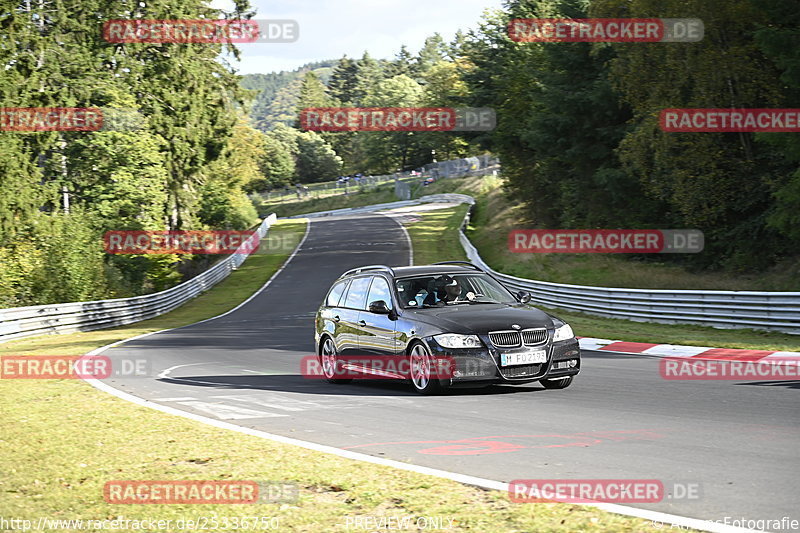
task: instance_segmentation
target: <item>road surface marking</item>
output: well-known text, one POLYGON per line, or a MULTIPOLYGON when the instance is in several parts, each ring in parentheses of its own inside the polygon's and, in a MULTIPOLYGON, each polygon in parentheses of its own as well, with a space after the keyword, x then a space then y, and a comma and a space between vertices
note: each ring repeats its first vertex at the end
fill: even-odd
POLYGON ((221 420, 229 420, 246 419, 270 417, 283 417, 288 415, 272 413, 223 404, 198 401, 182 401, 177 403, 212 415, 221 420))

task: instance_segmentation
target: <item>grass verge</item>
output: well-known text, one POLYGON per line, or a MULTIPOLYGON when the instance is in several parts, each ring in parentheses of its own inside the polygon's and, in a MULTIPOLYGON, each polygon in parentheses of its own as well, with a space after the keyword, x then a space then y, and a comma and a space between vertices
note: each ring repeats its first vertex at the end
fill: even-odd
MULTIPOLYGON (((446 531, 517 532, 540 531, 643 531, 650 527, 648 521, 606 513, 589 507, 563 504, 512 504, 507 495, 415 473, 345 459, 223 430, 135 405, 96 390, 80 380, 0 380, 3 414, 0 442, 0 504, 3 520, 31 520, 35 525, 41 517, 54 520, 170 520, 174 521, 140 529, 152 531, 186 531, 176 523, 180 519, 207 520, 209 529, 231 531, 234 517, 276 517, 279 531, 332 532, 351 530, 354 519, 434 517, 454 521, 446 531), (247 505, 116 505, 105 503, 101 493, 107 480, 239 480, 295 482, 301 491, 295 503, 247 505)), ((262 285, 288 257, 290 250, 274 254, 253 254, 238 271, 211 290, 169 314, 125 327, 91 332, 23 339, 0 346, 0 354, 83 354, 95 348, 142 333, 188 324, 230 310, 262 285)), ((304 230, 304 221, 280 221, 271 234, 289 236, 285 242, 298 242, 304 230)), ((43 530, 75 531, 81 529, 77 524, 57 526, 48 522, 43 530)), ((105 530, 124 530, 109 524, 105 530)))
POLYGON ((275 212, 279 217, 285 217, 314 212, 353 207, 358 207, 387 202, 397 201, 394 192, 394 183, 379 185, 373 188, 367 188, 363 190, 353 187, 346 196, 340 192, 334 195, 304 200, 262 201, 258 203, 257 208, 260 216, 275 212))
MULTIPOLYGON (((782 351, 800 351, 800 336, 747 329, 719 329, 702 326, 649 323, 593 316, 582 313, 562 310, 549 310, 568 321, 579 336, 618 339, 635 342, 659 343, 714 347, 782 351)), ((456 208, 422 212, 419 221, 409 224, 407 228, 413 244, 415 264, 423 264, 447 260, 459 260, 466 259, 458 239, 458 229, 468 206, 463 205, 456 208)), ((477 220, 478 225, 484 221, 477 220)))
POLYGON ((408 233, 412 240, 414 259, 414 264, 422 265, 445 260, 468 260, 458 237, 458 230, 469 207, 466 203, 455 208, 426 211, 420 220, 407 226, 408 233))

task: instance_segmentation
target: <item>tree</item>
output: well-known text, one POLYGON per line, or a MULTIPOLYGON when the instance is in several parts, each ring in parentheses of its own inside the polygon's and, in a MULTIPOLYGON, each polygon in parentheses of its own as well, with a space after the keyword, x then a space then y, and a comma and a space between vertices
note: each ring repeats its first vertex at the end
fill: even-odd
POLYGON ((514 18, 564 17, 585 18, 581 0, 540 1, 530 2, 520 0, 508 3, 508 13, 498 13, 488 19, 479 32, 471 33, 462 48, 467 60, 459 71, 470 87, 472 101, 481 107, 491 107, 496 110, 498 126, 491 136, 491 148, 503 161, 503 172, 516 196, 526 203, 528 217, 536 224, 552 227, 578 227, 628 224, 658 212, 653 206, 644 202, 636 179, 625 174, 614 152, 625 131, 625 123, 631 116, 607 81, 608 63, 613 54, 607 47, 594 50, 589 43, 571 43, 545 44, 512 42, 507 35, 507 20, 514 18))
POLYGON ((246 229, 256 222, 257 214, 254 207, 244 192, 264 180, 261 165, 266 155, 264 144, 265 135, 248 125, 244 116, 240 118, 221 156, 208 167, 208 174, 201 189, 198 216, 201 223, 216 229, 246 229))
POLYGON ((357 67, 356 62, 344 55, 334 69, 328 84, 329 93, 331 97, 343 105, 347 105, 355 100, 355 90, 357 83, 357 67))
POLYGON ((326 181, 334 179, 341 173, 342 160, 322 138, 313 131, 307 131, 297 135, 297 147, 296 174, 298 182, 303 183, 326 181))
POLYGON ((269 131, 280 125, 284 125, 289 126, 296 123, 297 117, 297 108, 303 81, 299 78, 277 92, 274 100, 269 104, 267 112, 263 119, 256 124, 256 127, 262 131, 269 131))
POLYGON ((8 192, 0 194, 0 247, 12 240, 20 229, 33 222, 39 214, 39 207, 47 201, 55 197, 55 190, 41 186, 42 174, 40 169, 35 163, 35 157, 30 148, 18 137, 7 133, 0 135, 0 151, 3 155, 0 159, 0 190, 8 192))
POLYGON ((303 109, 313 107, 331 107, 332 101, 325 86, 320 80, 318 76, 314 73, 309 71, 305 75, 301 87, 297 106, 298 120, 299 122, 299 114, 303 109))
MULTIPOLYGON (((378 173, 394 172, 398 168, 413 168, 427 162, 424 149, 417 142, 418 132, 402 131, 390 131, 386 132, 358 132, 357 139, 362 148, 364 156, 363 164, 368 171, 378 173)), ((401 75, 380 82, 372 88, 365 98, 365 105, 369 107, 418 107, 422 101, 423 87, 410 77, 401 75)), ((430 147, 426 151, 430 154, 430 147)))
MULTIPOLYGON (((780 107, 794 107, 800 99, 800 34, 797 30, 800 25, 800 12, 792 4, 776 0, 763 0, 757 3, 752 1, 754 6, 760 6, 767 14, 768 22, 759 25, 754 34, 756 44, 765 56, 773 63, 780 73, 780 79, 784 88, 783 93, 784 99, 780 107)), ((800 138, 794 133, 763 133, 756 135, 756 142, 775 147, 782 152, 787 165, 786 171, 775 173, 772 187, 774 203, 767 220, 770 227, 779 231, 795 243, 800 243, 800 138)))
POLYGON ((164 209, 168 176, 164 166, 163 148, 164 140, 147 131, 141 132, 110 131, 96 133, 73 141, 67 149, 69 174, 71 182, 70 196, 73 207, 80 206, 96 215, 97 230, 101 232, 113 229, 148 230, 159 230, 165 227, 164 209))
POLYGON ((754 35, 760 28, 781 22, 749 0, 672 0, 667 2, 652 0, 636 0, 624 5, 609 4, 597 7, 592 16, 646 16, 656 8, 667 17, 689 12, 706 22, 702 47, 691 43, 674 43, 669 46, 638 46, 612 45, 616 53, 611 70, 615 85, 633 110, 632 127, 620 144, 620 154, 628 174, 640 180, 648 197, 665 202, 672 216, 666 222, 701 229, 705 234, 705 252, 692 259, 703 266, 746 270, 770 265, 789 250, 789 243, 764 222, 774 202, 772 191, 776 175, 787 175, 787 161, 770 145, 756 143, 753 133, 669 133, 661 131, 657 123, 660 110, 666 108, 748 108, 781 107, 786 101, 782 94, 779 69, 761 52, 754 35))
POLYGON ((370 56, 368 52, 364 52, 362 58, 357 61, 355 77, 356 82, 352 92, 353 100, 353 104, 357 106, 364 106, 364 99, 369 92, 384 78, 379 63, 370 56))
POLYGON ((419 73, 417 66, 412 55, 409 51, 406 45, 402 45, 400 50, 393 60, 388 64, 385 70, 386 77, 389 78, 401 75, 405 75, 413 78, 417 76, 419 73))
POLYGON ((443 39, 439 33, 434 33, 434 35, 426 38, 424 44, 420 50, 415 60, 417 72, 424 76, 433 65, 444 59, 448 52, 447 46, 445 44, 443 39))
POLYGON ((290 184, 295 174, 296 168, 293 150, 296 151, 296 143, 293 149, 293 147, 283 143, 275 136, 274 132, 265 133, 263 143, 264 155, 259 164, 260 170, 263 176, 262 180, 254 182, 249 186, 249 190, 256 191, 272 189, 281 187, 290 184))

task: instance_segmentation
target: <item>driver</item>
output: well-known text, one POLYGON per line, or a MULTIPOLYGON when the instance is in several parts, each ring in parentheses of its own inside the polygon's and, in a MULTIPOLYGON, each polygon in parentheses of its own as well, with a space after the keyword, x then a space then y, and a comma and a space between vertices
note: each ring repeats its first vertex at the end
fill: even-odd
POLYGON ((444 294, 441 298, 441 300, 447 302, 451 302, 457 300, 461 293, 461 287, 457 280, 451 278, 449 282, 444 285, 444 294))
POLYGON ((461 287, 457 280, 445 274, 428 282, 428 293, 423 302, 426 305, 435 305, 450 302, 457 300, 461 293, 461 287))

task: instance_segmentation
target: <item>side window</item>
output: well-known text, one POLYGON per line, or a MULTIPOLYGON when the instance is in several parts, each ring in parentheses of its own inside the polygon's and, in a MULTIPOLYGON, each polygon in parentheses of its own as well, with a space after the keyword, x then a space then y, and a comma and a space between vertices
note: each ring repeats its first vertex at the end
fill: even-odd
POLYGON ((387 281, 383 277, 377 276, 374 278, 367 297, 367 305, 372 302, 379 300, 383 300, 390 309, 392 306, 392 300, 389 286, 387 281))
POLYGON ((339 305, 339 302, 344 292, 347 285, 347 281, 345 280, 334 285, 330 291, 327 297, 326 301, 326 305, 330 307, 335 307, 339 305))
POLYGON ((371 277, 362 277, 354 279, 351 283, 345 299, 344 307, 359 309, 366 309, 366 298, 371 279, 371 277))

